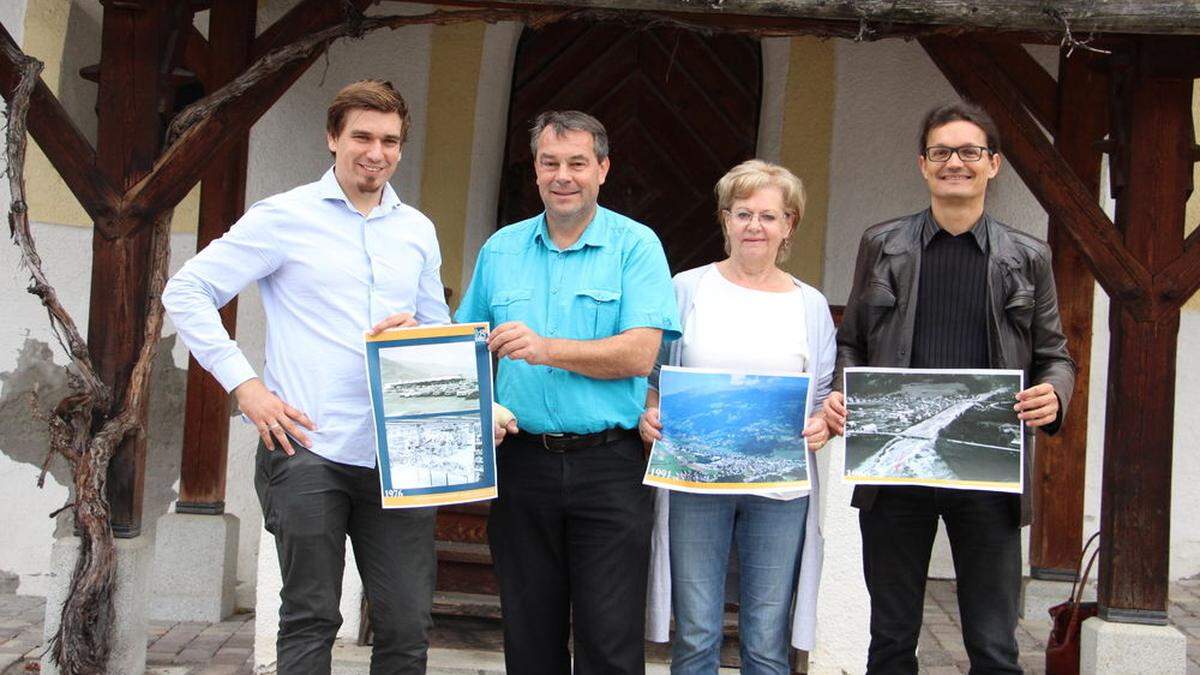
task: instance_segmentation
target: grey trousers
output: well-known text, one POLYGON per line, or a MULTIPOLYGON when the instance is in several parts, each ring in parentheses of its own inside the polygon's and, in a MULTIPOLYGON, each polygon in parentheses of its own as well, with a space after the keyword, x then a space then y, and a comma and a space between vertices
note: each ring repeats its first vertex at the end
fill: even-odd
POLYGON ((277 645, 278 671, 281 675, 330 673, 331 649, 342 620, 339 610, 346 540, 349 535, 369 605, 374 638, 371 674, 425 673, 436 565, 434 548, 435 508, 382 510, 377 470, 332 462, 298 446, 290 458, 282 450, 268 451, 260 444, 256 458, 255 486, 262 507, 266 529, 274 535, 282 573, 281 609, 277 645))

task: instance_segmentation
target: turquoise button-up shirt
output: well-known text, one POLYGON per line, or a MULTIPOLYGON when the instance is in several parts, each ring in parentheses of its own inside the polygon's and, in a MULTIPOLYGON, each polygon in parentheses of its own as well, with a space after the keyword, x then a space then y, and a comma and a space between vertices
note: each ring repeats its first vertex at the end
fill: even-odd
MULTIPOLYGON (((561 251, 548 234, 545 213, 501 229, 489 239, 479 253, 472 281, 454 318, 458 322, 489 321, 493 327, 509 321, 521 321, 543 337, 583 340, 602 339, 639 326, 662 329, 664 340, 677 339, 679 319, 667 262, 659 238, 646 226, 599 206, 595 217, 575 244, 561 251)), ((532 433, 591 433, 615 427, 633 429, 643 408, 647 386, 645 377, 601 381, 565 370, 506 358, 500 361, 496 384, 497 400, 513 411, 521 428, 532 433)))

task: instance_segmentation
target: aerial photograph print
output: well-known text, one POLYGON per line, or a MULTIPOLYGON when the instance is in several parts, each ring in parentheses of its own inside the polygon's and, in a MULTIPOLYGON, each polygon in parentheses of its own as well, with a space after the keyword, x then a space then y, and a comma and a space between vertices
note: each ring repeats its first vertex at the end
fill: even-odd
POLYGON ((662 438, 654 443, 644 483, 673 490, 735 494, 781 489, 805 489, 809 487, 807 448, 802 434, 807 417, 810 376, 797 374, 754 374, 664 366, 659 381, 662 438))
POLYGON ((844 480, 859 484, 907 484, 1020 493, 1023 485, 1022 463, 1024 459, 1023 426, 1013 408, 1017 394, 1023 387, 1023 373, 1018 370, 998 370, 846 368, 844 390, 847 406, 844 480))
POLYGON ((393 330, 369 340, 367 365, 372 394, 383 501, 385 508, 459 503, 495 497, 494 451, 491 435, 482 433, 490 427, 492 399, 490 384, 491 362, 486 347, 487 326, 457 325, 393 330))

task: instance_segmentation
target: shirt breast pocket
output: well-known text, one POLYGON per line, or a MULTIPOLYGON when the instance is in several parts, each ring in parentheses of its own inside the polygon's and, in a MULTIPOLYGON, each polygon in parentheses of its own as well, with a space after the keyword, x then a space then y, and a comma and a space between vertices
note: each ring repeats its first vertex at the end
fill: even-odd
POLYGON ((582 289, 576 292, 574 304, 572 308, 572 324, 575 339, 598 339, 612 336, 618 333, 619 324, 621 292, 617 290, 599 289, 582 289))
POLYGON ((509 289, 498 293, 491 299, 490 310, 493 328, 508 321, 529 321, 529 310, 531 305, 532 289, 509 289))

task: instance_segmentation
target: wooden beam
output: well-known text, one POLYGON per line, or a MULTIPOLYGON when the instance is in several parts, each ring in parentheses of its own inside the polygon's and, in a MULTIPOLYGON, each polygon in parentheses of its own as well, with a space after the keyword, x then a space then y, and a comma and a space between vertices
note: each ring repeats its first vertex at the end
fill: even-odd
MULTIPOLYGON (((184 36, 184 42, 181 62, 183 66, 194 73, 207 92, 211 92, 221 85, 213 83, 211 69, 212 55, 213 51, 210 47, 209 42, 193 25, 189 25, 184 36)), ((212 22, 210 14, 210 34, 212 22)))
MULTIPOLYGON (((124 204, 126 209, 134 213, 149 212, 176 205, 200 179, 214 155, 240 134, 246 132, 274 104, 324 51, 319 47, 311 56, 283 67, 280 71, 256 84, 253 94, 242 95, 189 129, 159 157, 152 171, 126 194, 124 204)), ((342 5, 321 0, 304 0, 256 39, 253 53, 286 45, 283 41, 304 36, 316 20, 318 28, 328 28, 343 20, 342 5)), ((371 0, 352 0, 356 6, 365 7, 371 0)))
POLYGON ((1181 255, 1168 265, 1154 277, 1155 286, 1160 296, 1174 305, 1185 303, 1200 289, 1200 243, 1200 237, 1195 236, 1199 230, 1194 230, 1181 255))
MULTIPOLYGON (((1060 316, 1069 349, 1076 362, 1076 376, 1069 409, 1058 433, 1052 436, 1039 435, 1033 461, 1033 520, 1030 535, 1030 576, 1041 579, 1074 579, 1082 538, 1087 445, 1093 304, 1095 281, 1080 250, 1059 222, 1051 217, 1047 234, 1052 251, 1060 316)), ((1055 125, 1060 129, 1053 143, 1096 200, 1099 196, 1102 155, 1094 144, 1108 134, 1108 78, 1096 65, 1100 56, 1078 49, 1069 58, 1063 48, 1059 61, 1055 125)))
MULTIPOLYGON (((107 223, 117 211, 120 198, 110 181, 96 168, 96 153, 91 144, 76 127, 65 110, 40 78, 31 96, 27 129, 85 210, 108 237, 113 234, 107 223)), ((21 52, 4 26, 0 24, 0 91, 6 101, 10 100, 19 78, 16 60, 21 52)))
MULTIPOLYGON (((98 98, 98 167, 112 184, 124 190, 149 171, 161 145, 160 106, 165 45, 163 38, 168 32, 169 0, 157 0, 137 6, 119 3, 106 3, 102 24, 101 62, 98 98)), ((117 392, 114 407, 126 398, 125 388, 141 347, 147 310, 148 269, 151 250, 151 229, 143 226, 135 234, 109 241, 98 233, 94 238, 88 330, 88 346, 101 378, 117 392)), ((114 533, 119 537, 136 537, 141 531, 146 434, 135 434, 122 443, 109 465, 107 490, 114 533)), ((138 413, 145 419, 145 409, 138 413)))
POLYGON ((1125 245, 1120 234, 1083 183, 1053 146, 1020 102, 1020 94, 991 58, 969 42, 956 38, 936 36, 919 38, 920 43, 960 95, 982 106, 994 119, 1004 140, 1005 156, 1046 211, 1063 225, 1083 253, 1093 273, 1111 297, 1127 301, 1143 315, 1149 315, 1152 310, 1151 276, 1142 263, 1135 259, 1125 245))
MULTIPOLYGON (((189 358, 186 406, 183 435, 179 498, 176 505, 176 512, 215 514, 224 513, 229 423, 229 396, 218 382, 193 359, 189 358)), ((224 150, 217 153, 202 180, 201 189, 197 250, 201 250, 214 240, 222 236, 244 211, 249 135, 247 129, 224 150)), ((209 21, 209 30, 212 59, 205 66, 212 77, 206 86, 219 88, 235 78, 250 62, 250 49, 255 33, 256 5, 239 0, 213 0, 209 21)), ((237 304, 236 298, 220 310, 222 322, 231 337, 235 335, 237 304)))
MULTIPOLYGON (((980 2, 976 0, 855 0, 851 2, 832 2, 828 0, 727 0, 704 2, 689 0, 562 0, 553 4, 559 7, 723 15, 749 15, 842 21, 883 27, 889 24, 922 24, 954 27, 966 30, 1009 30, 1063 34, 1068 25, 1073 34, 1081 36, 1095 33, 1200 34, 1200 5, 1190 0, 1120 0, 1098 3, 1093 0, 1057 0, 1050 4, 1042 0, 1009 0, 1005 2, 980 2)), ((505 0, 511 6, 545 5, 545 0, 505 0)), ((474 6, 489 6, 488 2, 475 2, 474 6)))
MULTIPOLYGON (((1059 94, 1058 83, 1029 53, 1021 44, 1011 41, 990 40, 984 45, 998 66, 1016 87, 1021 96, 1021 101, 1039 123, 1044 128, 1053 136, 1057 136, 1061 120, 1059 109, 1059 94)), ((1081 114, 1077 109, 1074 114, 1081 114)), ((1086 113, 1088 109, 1081 109, 1086 113)))
MULTIPOLYGON (((1164 302, 1153 316, 1143 316, 1124 299, 1113 298, 1110 310, 1110 356, 1101 513, 1101 565, 1098 584, 1100 617, 1112 621, 1161 624, 1167 623, 1168 579, 1177 346, 1180 321, 1179 300, 1164 302)), ((1191 191, 1192 165, 1189 150, 1195 139, 1192 123, 1192 79, 1171 63, 1176 54, 1159 40, 1139 39, 1127 48, 1125 67, 1114 71, 1116 99, 1113 136, 1117 141, 1114 162, 1122 167, 1125 180, 1116 194, 1118 222, 1129 250, 1150 270, 1161 269, 1182 259, 1186 202, 1191 191)))

